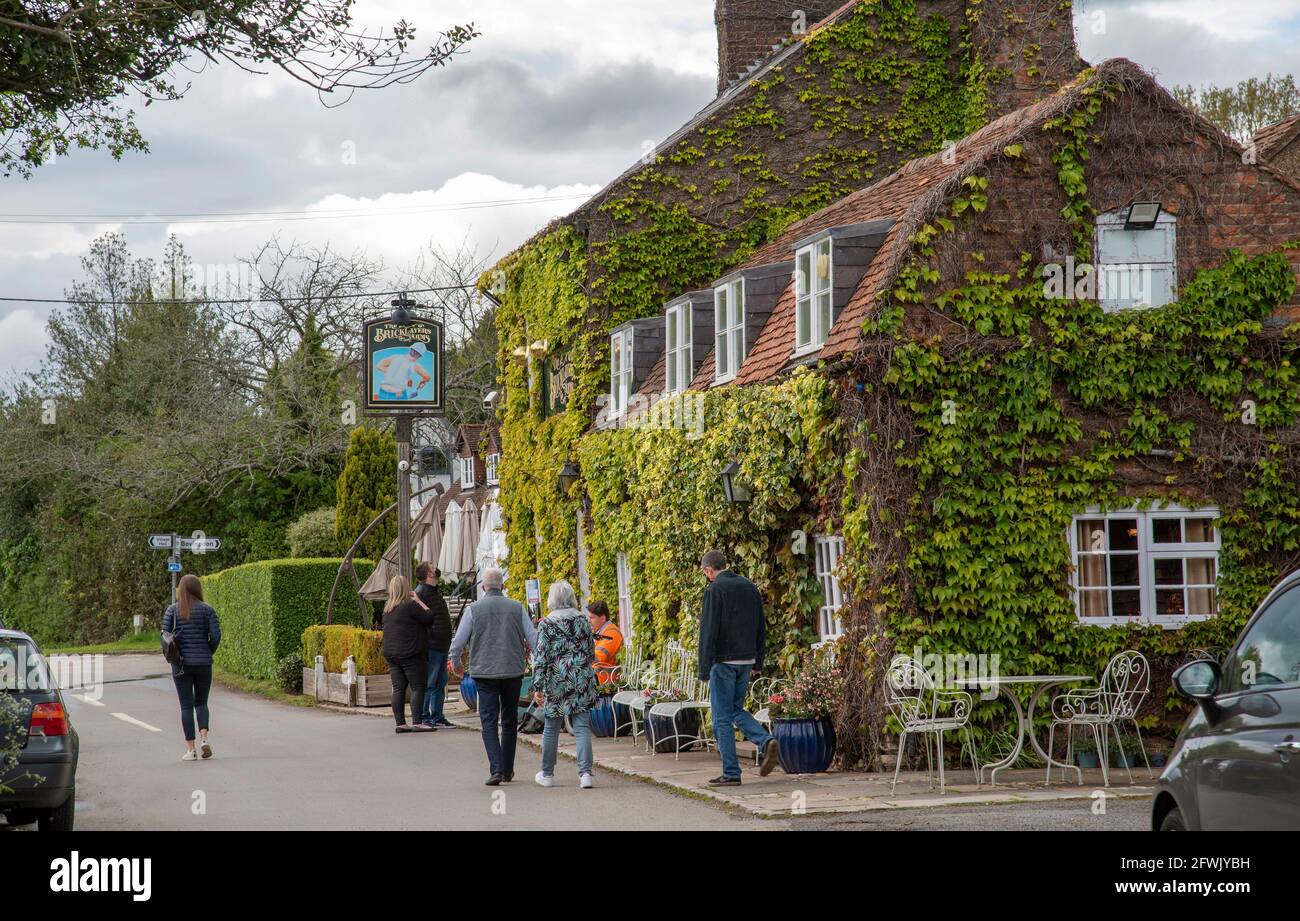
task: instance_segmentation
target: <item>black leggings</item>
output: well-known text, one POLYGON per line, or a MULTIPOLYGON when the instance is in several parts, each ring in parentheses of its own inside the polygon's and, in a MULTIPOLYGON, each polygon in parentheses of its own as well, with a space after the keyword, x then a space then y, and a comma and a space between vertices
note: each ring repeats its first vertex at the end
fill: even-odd
POLYGON ((410 705, 413 722, 420 722, 426 692, 428 664, 426 654, 414 658, 398 660, 388 659, 393 688, 392 708, 396 723, 400 726, 406 724, 406 692, 409 684, 411 695, 410 705))
POLYGON ((208 699, 212 682, 212 666, 190 666, 186 665, 182 673, 173 677, 181 707, 181 720, 186 741, 194 741, 196 737, 195 728, 195 717, 197 711, 198 729, 206 732, 209 728, 209 718, 208 699))

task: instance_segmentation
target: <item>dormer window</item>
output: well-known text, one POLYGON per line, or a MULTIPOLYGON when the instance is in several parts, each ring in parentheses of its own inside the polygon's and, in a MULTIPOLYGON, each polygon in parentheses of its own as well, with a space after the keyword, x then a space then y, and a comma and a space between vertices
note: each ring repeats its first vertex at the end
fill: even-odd
POLYGON ((1098 299, 1103 311, 1110 312, 1132 308, 1159 307, 1175 301, 1177 283, 1176 260, 1176 217, 1162 210, 1158 203, 1136 203, 1099 216, 1096 223, 1096 240, 1098 271, 1098 299))
POLYGON ((715 289, 715 382, 720 383, 732 380, 738 372, 746 354, 745 329, 744 286, 743 279, 738 279, 715 289))
POLYGON ((499 481, 498 468, 500 457, 499 453, 493 453, 486 456, 485 461, 485 471, 486 485, 491 486, 498 485, 499 481))
POLYGON ((828 237, 799 250, 796 256, 795 280, 796 284, 796 353, 812 352, 824 344, 834 321, 832 299, 833 268, 832 263, 832 240, 828 237))
POLYGON ((666 345, 665 386, 668 393, 679 393, 689 389, 693 376, 692 333, 692 305, 689 300, 668 308, 666 315, 666 345))
POLYGON ((611 374, 610 405, 611 415, 620 416, 625 412, 631 395, 634 369, 633 354, 633 330, 629 328, 614 333, 611 337, 611 374))
POLYGON ((460 484, 462 488, 467 489, 475 488, 474 457, 460 457, 460 484))

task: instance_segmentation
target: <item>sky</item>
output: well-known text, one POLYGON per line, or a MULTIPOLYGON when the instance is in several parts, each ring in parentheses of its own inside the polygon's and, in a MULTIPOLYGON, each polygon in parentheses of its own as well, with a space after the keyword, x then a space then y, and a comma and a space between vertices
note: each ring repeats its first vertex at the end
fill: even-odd
MULTIPOLYGON (((366 254, 398 270, 431 244, 453 247, 467 241, 485 258, 502 256, 554 217, 567 213, 638 159, 647 145, 663 139, 712 99, 717 85, 713 0, 565 0, 562 6, 517 0, 357 0, 360 21, 380 27, 407 18, 427 39, 453 23, 472 22, 483 35, 447 67, 432 70, 411 85, 358 94, 342 106, 326 109, 309 89, 281 75, 254 76, 227 65, 193 75, 185 99, 137 109, 138 124, 151 149, 116 161, 104 151, 77 151, 39 170, 32 180, 0 179, 0 297, 59 298, 79 275, 79 258, 97 234, 121 228, 136 256, 158 257, 169 234, 177 234, 203 275, 214 279, 269 238, 366 254), (12 223, 17 214, 46 216, 48 223, 12 223), (141 215, 153 223, 121 223, 123 215, 141 215), (209 220, 167 223, 178 213, 209 220)), ((1269 73, 1293 72, 1300 33, 1300 0, 1074 0, 1079 49, 1088 61, 1125 56, 1148 68, 1165 84, 1225 84, 1269 73)), ((44 353, 48 305, 0 303, 0 372, 36 370, 44 353)))

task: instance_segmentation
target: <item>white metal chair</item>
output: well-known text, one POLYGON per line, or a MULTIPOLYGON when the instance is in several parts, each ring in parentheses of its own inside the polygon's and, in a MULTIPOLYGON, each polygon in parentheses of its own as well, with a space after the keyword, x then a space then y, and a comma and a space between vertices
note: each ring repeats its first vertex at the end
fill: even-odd
MULTIPOLYGON (((696 673, 696 656, 674 641, 669 643, 666 650, 664 671, 668 676, 668 681, 662 689, 672 691, 684 699, 657 703, 649 709, 649 716, 671 719, 673 733, 671 737, 674 744, 675 760, 679 760, 684 741, 687 749, 701 743, 707 748, 713 741, 707 736, 708 714, 710 707, 708 682, 701 682, 696 673), (700 711, 700 735, 683 734, 677 720, 681 714, 691 710, 700 711)), ((657 754, 657 744, 652 744, 651 751, 657 754)), ((665 739, 655 739, 657 743, 665 739)))
MULTIPOLYGON (((1150 666, 1144 655, 1133 649, 1118 654, 1109 661, 1098 688, 1067 691, 1052 700, 1052 721, 1047 752, 1051 753, 1057 725, 1067 726, 1067 764, 1073 755, 1073 731, 1076 726, 1086 726, 1093 734, 1105 786, 1109 786, 1109 736, 1113 734, 1131 782, 1132 774, 1119 732, 1119 723, 1132 723, 1148 773, 1152 773, 1150 764, 1136 719, 1138 711, 1150 687, 1150 666)), ((1046 783, 1050 784, 1051 764, 1048 760, 1046 783)))
POLYGON ((637 714, 645 711, 645 691, 657 687, 658 675, 655 663, 647 658, 638 643, 625 648, 625 660, 616 667, 615 679, 622 688, 613 695, 613 703, 627 707, 629 714, 628 723, 620 722, 615 711, 615 732, 616 736, 624 725, 630 725, 634 743, 643 730, 638 728, 637 714))
MULTIPOLYGON (((763 677, 752 682, 747 694, 746 708, 753 716, 757 722, 761 724, 770 732, 772 728, 771 706, 768 700, 772 695, 779 692, 786 684, 786 679, 774 677, 763 677)), ((755 765, 761 760, 761 751, 756 748, 754 753, 755 765)))
POLYGON ((896 786, 908 735, 922 735, 925 740, 928 767, 927 774, 933 789, 930 737, 935 737, 940 789, 941 794, 946 792, 943 753, 943 736, 945 732, 959 731, 964 737, 963 749, 968 750, 979 786, 979 766, 969 722, 973 708, 973 698, 966 691, 940 689, 931 675, 912 656, 898 655, 891 662, 886 674, 886 700, 889 710, 902 727, 895 773, 891 787, 891 794, 896 786))

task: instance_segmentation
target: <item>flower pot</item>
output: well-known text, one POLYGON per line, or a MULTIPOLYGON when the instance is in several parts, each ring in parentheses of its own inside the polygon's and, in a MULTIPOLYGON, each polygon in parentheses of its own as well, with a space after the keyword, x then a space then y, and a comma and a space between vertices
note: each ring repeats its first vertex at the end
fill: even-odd
POLYGON ((827 717, 812 718, 776 718, 773 723, 773 733, 779 745, 778 759, 784 772, 788 774, 808 774, 821 773, 828 770, 834 758, 836 750, 836 741, 833 724, 827 717))
POLYGON ((459 686, 459 691, 462 702, 472 711, 477 711, 477 686, 471 676, 467 673, 460 679, 459 686))
POLYGON ((1112 765, 1116 767, 1127 768, 1135 767, 1137 763, 1136 753, 1131 751, 1125 751, 1122 755, 1117 747, 1111 750, 1111 757, 1112 765))
POLYGON ((1150 755, 1150 762, 1152 767, 1161 768, 1165 767, 1167 763, 1167 755, 1164 753, 1154 753, 1150 755))
POLYGON ((1090 769, 1100 767, 1100 761, 1097 752, 1086 752, 1078 751, 1073 754, 1077 767, 1090 769))
POLYGON ((615 735, 619 737, 627 737, 632 735, 632 727, 631 722, 632 716, 630 708, 625 704, 615 702, 611 696, 611 707, 614 720, 615 735))
POLYGON ((605 738, 613 736, 615 731, 615 720, 614 705, 611 696, 601 695, 597 697, 596 703, 590 711, 590 725, 592 733, 595 737, 605 738))
POLYGON ((700 711, 696 709, 687 709, 678 713, 676 719, 676 731, 679 738, 674 739, 673 719, 670 717, 651 715, 647 707, 645 726, 649 745, 655 753, 673 753, 680 749, 685 750, 689 748, 692 740, 698 738, 700 733, 700 711))

